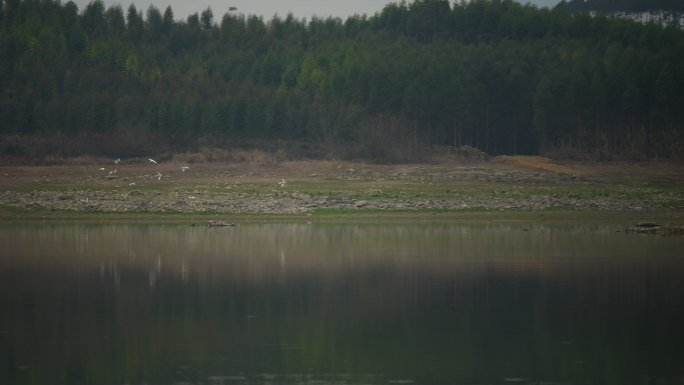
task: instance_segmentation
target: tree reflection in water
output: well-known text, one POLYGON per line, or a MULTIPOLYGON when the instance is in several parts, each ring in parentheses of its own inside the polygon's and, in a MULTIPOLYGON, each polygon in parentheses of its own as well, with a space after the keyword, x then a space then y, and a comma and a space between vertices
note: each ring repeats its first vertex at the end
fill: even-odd
POLYGON ((684 376, 681 326, 684 322, 682 239, 618 233, 615 225, 598 225, 471 222, 427 224, 250 224, 228 229, 211 229, 177 225, 156 226, 112 225, 7 225, 0 235, 0 384, 204 384, 329 383, 333 384, 404 383, 503 383, 622 384, 678 381, 684 376))

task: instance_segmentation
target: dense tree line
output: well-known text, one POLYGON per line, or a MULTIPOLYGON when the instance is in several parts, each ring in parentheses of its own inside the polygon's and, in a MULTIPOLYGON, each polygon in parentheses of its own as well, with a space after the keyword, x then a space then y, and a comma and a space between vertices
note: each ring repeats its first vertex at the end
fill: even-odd
POLYGON ((576 12, 581 11, 616 12, 622 11, 627 12, 665 11, 672 12, 684 12, 684 3, 680 0, 562 0, 555 8, 576 12))
POLYGON ((0 149, 4 155, 32 155, 38 150, 59 155, 90 153, 132 157, 152 151, 187 150, 200 145, 264 145, 276 142, 298 143, 312 151, 337 151, 337 155, 395 160, 410 159, 432 145, 473 146, 492 154, 536 154, 562 149, 601 157, 678 157, 684 154, 684 34, 681 30, 520 5, 510 0, 476 0, 452 4, 445 0, 418 0, 412 3, 391 4, 373 16, 300 20, 289 15, 265 21, 257 16, 228 13, 218 20, 209 9, 178 22, 171 9, 106 7, 96 0, 80 11, 72 1, 63 4, 58 0, 4 0, 0 15, 0 149))

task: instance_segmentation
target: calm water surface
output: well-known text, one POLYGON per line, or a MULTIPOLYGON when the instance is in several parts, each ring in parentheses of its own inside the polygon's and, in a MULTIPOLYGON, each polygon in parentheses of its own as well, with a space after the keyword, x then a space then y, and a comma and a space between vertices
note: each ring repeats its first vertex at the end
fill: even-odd
POLYGON ((684 384, 684 243, 681 237, 647 236, 617 232, 624 226, 605 224, 456 222, 436 224, 246 224, 224 229, 175 225, 4 224, 0 228, 0 384, 362 384, 684 384))

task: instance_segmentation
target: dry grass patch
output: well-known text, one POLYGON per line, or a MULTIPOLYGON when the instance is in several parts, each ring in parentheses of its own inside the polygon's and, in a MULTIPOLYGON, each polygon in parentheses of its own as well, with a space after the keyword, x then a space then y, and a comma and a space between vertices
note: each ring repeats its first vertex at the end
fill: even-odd
POLYGON ((536 169, 561 174, 580 176, 584 174, 583 172, 575 168, 555 163, 550 158, 539 156, 498 156, 495 160, 498 162, 515 167, 536 169))

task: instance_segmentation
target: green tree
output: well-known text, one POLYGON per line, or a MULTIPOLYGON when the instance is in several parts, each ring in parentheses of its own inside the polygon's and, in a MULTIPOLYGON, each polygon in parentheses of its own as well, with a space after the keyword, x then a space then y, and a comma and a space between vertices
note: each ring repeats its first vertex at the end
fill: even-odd
POLYGON ((166 35, 167 35, 171 32, 174 25, 174 14, 172 9, 171 6, 167 6, 167 7, 164 12, 163 16, 162 25, 162 33, 166 35))
POLYGON ((125 19, 124 15, 123 10, 119 4, 115 6, 111 7, 106 11, 105 18, 109 27, 110 34, 114 36, 119 36, 123 35, 126 27, 125 23, 125 19))
POLYGON ((433 42, 438 39, 448 37, 451 33, 451 27, 450 18, 451 10, 448 0, 416 0, 410 5, 408 17, 406 23, 406 28, 408 33, 416 37, 418 40, 426 42, 433 42))
POLYGON ((131 4, 128 9, 126 18, 127 22, 127 31, 130 38, 133 42, 138 42, 141 40, 144 29, 144 24, 143 19, 141 15, 138 11, 134 4, 131 4))
POLYGON ((84 29, 89 36, 93 36, 104 33, 104 29, 107 24, 105 14, 105 6, 103 0, 94 0, 87 5, 82 16, 82 21, 84 29))
POLYGON ((209 6, 208 8, 204 10, 201 14, 201 24, 203 29, 205 30, 209 30, 213 28, 214 22, 214 17, 213 12, 209 6))
POLYGON ((196 13, 189 15, 187 18, 187 23, 188 27, 192 30, 196 30, 200 28, 200 19, 198 14, 196 13))
POLYGON ((163 18, 161 12, 154 5, 150 5, 147 10, 146 15, 145 25, 148 37, 152 42, 156 42, 159 38, 162 32, 163 28, 163 18))

